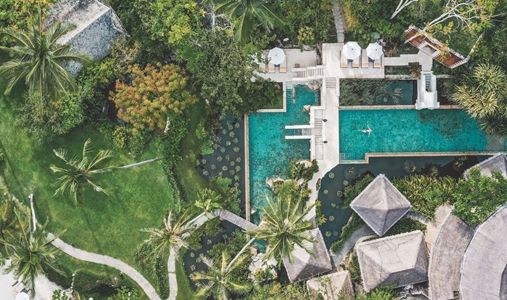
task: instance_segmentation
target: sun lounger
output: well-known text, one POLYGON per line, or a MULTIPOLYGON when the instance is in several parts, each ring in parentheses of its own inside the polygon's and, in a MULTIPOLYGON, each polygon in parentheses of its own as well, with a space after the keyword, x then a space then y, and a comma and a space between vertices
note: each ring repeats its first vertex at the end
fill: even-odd
POLYGON ((367 53, 365 49, 362 49, 362 58, 361 56, 362 62, 362 68, 364 68, 368 69, 369 67, 369 59, 367 55, 367 53))
POLYGON ((340 64, 342 68, 347 68, 348 66, 348 62, 347 58, 343 55, 343 51, 340 51, 340 64))
POLYGON ((287 71, 287 59, 286 59, 280 64, 279 71, 281 73, 286 73, 287 71))
POLYGON ((275 73, 275 65, 271 63, 269 63, 268 68, 269 73, 275 73))
POLYGON ((374 68, 381 68, 381 61, 382 57, 374 61, 374 68))
POLYGON ((359 56, 353 60, 352 65, 353 68, 359 68, 360 64, 360 58, 359 56))

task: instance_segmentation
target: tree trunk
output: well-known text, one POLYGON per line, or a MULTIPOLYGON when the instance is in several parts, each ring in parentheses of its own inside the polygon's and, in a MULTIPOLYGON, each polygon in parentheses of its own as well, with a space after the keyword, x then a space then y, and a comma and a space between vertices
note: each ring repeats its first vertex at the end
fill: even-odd
POLYGON ((116 169, 126 169, 138 166, 149 163, 161 160, 163 159, 161 156, 160 158, 156 158, 147 160, 140 162, 127 165, 123 166, 106 169, 92 171, 89 173, 93 174, 98 173, 110 172, 116 169))
POLYGON ((255 239, 256 238, 252 238, 239 252, 229 264, 226 269, 228 271, 236 260, 239 258, 244 251, 255 239))

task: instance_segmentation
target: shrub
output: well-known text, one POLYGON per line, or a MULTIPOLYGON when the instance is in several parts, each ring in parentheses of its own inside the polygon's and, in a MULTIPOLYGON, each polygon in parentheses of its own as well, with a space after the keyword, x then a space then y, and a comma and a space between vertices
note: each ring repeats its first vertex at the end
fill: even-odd
POLYGON ((344 190, 344 203, 347 207, 371 182, 372 182, 374 178, 369 174, 364 174, 364 175, 357 179, 354 184, 350 185, 347 184, 344 190))
POLYGON ((127 130, 125 126, 119 126, 114 130, 113 135, 113 144, 115 148, 123 148, 126 146, 127 142, 127 130))
POLYGON ((416 211, 429 218, 433 218, 436 209, 441 205, 450 199, 457 182, 452 177, 441 177, 443 178, 417 174, 407 177, 393 180, 392 182, 395 187, 409 200, 412 205, 412 210, 416 211))
POLYGON ((500 171, 492 171, 492 177, 482 176, 479 168, 472 168, 470 172, 467 176, 467 180, 460 180, 452 192, 452 201, 455 202, 455 209, 453 213, 470 225, 480 223, 487 219, 491 214, 497 210, 499 206, 505 204, 507 197, 507 181, 500 171))
POLYGON ((314 174, 318 172, 319 168, 318 169, 318 164, 316 160, 312 160, 311 162, 311 166, 306 168, 305 164, 298 162, 294 160, 291 160, 289 164, 288 171, 288 175, 290 179, 292 179, 297 180, 301 178, 307 181, 311 180, 314 174))
POLYGON ((176 162, 182 158, 179 156, 180 148, 180 143, 187 133, 187 126, 188 120, 183 116, 179 115, 171 117, 171 124, 168 129, 165 133, 157 137, 157 144, 159 153, 163 156, 162 164, 165 168, 169 170, 173 168, 176 162))
POLYGON ((340 252, 343 247, 345 243, 355 231, 365 225, 364 221, 354 212, 353 211, 347 223, 343 226, 342 231, 340 235, 340 239, 332 243, 331 247, 330 248, 331 252, 336 253, 340 252))

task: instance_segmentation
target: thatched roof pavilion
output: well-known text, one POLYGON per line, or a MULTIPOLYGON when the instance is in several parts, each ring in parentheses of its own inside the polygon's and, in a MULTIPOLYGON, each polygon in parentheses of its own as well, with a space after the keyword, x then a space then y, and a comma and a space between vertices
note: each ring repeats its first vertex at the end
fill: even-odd
POLYGON ((289 278, 291 282, 294 282, 306 279, 330 271, 332 267, 329 254, 323 239, 321 232, 319 228, 315 228, 307 232, 316 240, 316 243, 307 242, 308 248, 314 252, 315 256, 314 258, 307 252, 296 244, 295 249, 292 254, 294 259, 293 263, 289 263, 288 258, 284 258, 283 261, 285 267, 289 278))
MULTIPOLYGON (((481 162, 473 167, 479 167, 483 176, 491 176, 491 171, 495 170, 500 171, 505 178, 507 178, 507 157, 505 153, 501 152, 496 154, 493 156, 481 162)), ((470 171, 468 168, 464 173, 464 177, 466 178, 470 171)))
POLYGON ((350 206, 368 225, 377 235, 382 236, 400 219, 410 210, 411 206, 410 202, 406 199, 404 195, 399 192, 384 174, 380 174, 353 200, 350 206))
MULTIPOLYGON (((69 23, 76 25, 76 28, 61 37, 57 42, 60 44, 67 44, 79 51, 90 55, 93 60, 100 60, 109 54, 111 41, 118 39, 120 35, 126 33, 121 24, 119 19, 111 7, 105 5, 97 0, 61 0, 50 7, 47 18, 44 21, 44 26, 47 27, 56 22, 69 23)), ((75 76, 82 67, 79 63, 71 63, 66 68, 75 76)))
POLYGON ((349 271, 341 271, 311 279, 306 282, 307 288, 313 300, 318 298, 318 294, 321 294, 324 300, 340 300, 339 295, 342 291, 344 295, 352 297, 354 296, 354 292, 350 275, 349 271))
POLYGON ((466 224, 465 222, 451 213, 447 217, 442 224, 434 243, 431 251, 428 275, 429 283, 429 291, 430 299, 454 299, 454 294, 459 291, 460 277, 460 269, 464 253, 467 248, 474 233, 474 229, 466 224))
POLYGON ((368 292, 381 285, 391 285, 396 287, 400 287, 427 281, 428 256, 423 233, 420 231, 415 231, 361 243, 355 247, 358 257, 364 289, 368 292))
POLYGON ((465 253, 461 267, 461 276, 460 287, 461 299, 466 300, 477 300, 475 299, 487 300, 491 299, 500 300, 507 299, 507 208, 505 205, 495 213, 477 228, 475 233, 465 253))

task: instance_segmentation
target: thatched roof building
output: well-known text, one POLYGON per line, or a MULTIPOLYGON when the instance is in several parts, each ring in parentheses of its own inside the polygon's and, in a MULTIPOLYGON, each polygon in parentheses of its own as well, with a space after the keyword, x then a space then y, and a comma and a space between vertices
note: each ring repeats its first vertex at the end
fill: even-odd
MULTIPOLYGON (((502 152, 502 153, 495 154, 495 155, 481 162, 474 166, 475 167, 479 167, 481 170, 481 174, 484 176, 491 176, 491 171, 495 170, 500 171, 505 178, 507 178, 507 158, 506 154, 502 152)), ((465 179, 471 170, 467 169, 464 173, 465 179)))
POLYGON ((355 247, 358 257, 364 289, 368 292, 381 285, 391 285, 396 287, 400 287, 427 281, 428 256, 423 234, 420 230, 361 243, 355 247))
MULTIPOLYGON (((90 55, 93 60, 100 60, 109 54, 111 41, 118 39, 122 33, 126 33, 121 24, 120 20, 111 8, 96 0, 61 0, 50 7, 47 18, 44 21, 44 26, 49 26, 55 22, 70 23, 77 25, 75 29, 62 36, 57 42, 60 44, 69 44, 75 49, 90 55)), ((66 67, 69 71, 75 75, 83 67, 79 64, 75 63, 66 67)))
POLYGON ((461 267, 461 276, 460 287, 461 299, 466 300, 477 300, 475 299, 487 300, 491 299, 500 300, 507 299, 507 208, 505 205, 478 227, 465 253, 461 267))
POLYGON ((396 189, 385 175, 380 174, 353 200, 350 206, 368 225, 377 235, 382 236, 400 219, 410 210, 411 206, 410 202, 396 189))
POLYGON ((312 298, 313 299, 317 299, 319 294, 322 295, 323 300, 340 300, 339 295, 342 291, 344 295, 352 297, 354 296, 354 292, 350 275, 349 271, 341 271, 311 279, 306 282, 307 288, 312 298))
POLYGON ((292 254, 294 259, 293 263, 289 263, 288 258, 284 258, 283 261, 285 267, 289 278, 291 282, 295 282, 316 276, 323 273, 330 271, 332 267, 329 254, 323 239, 321 232, 319 228, 315 228, 307 232, 316 240, 316 243, 307 243, 309 249, 313 250, 315 257, 311 256, 308 252, 297 245, 295 245, 295 249, 292 254))
POLYGON ((460 277, 460 269, 463 258, 463 255, 473 236, 474 232, 473 228, 469 226, 459 218, 450 213, 442 224, 434 243, 431 251, 428 275, 429 283, 429 291, 430 299, 442 300, 455 299, 455 293, 459 291, 460 277))

